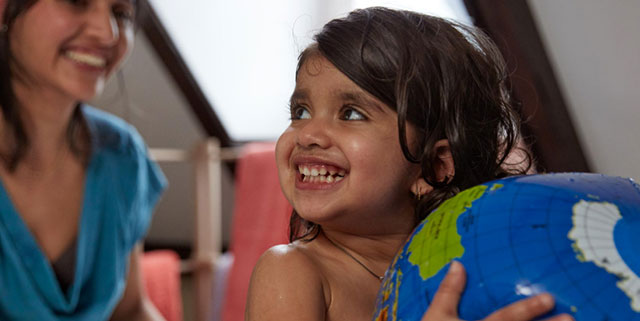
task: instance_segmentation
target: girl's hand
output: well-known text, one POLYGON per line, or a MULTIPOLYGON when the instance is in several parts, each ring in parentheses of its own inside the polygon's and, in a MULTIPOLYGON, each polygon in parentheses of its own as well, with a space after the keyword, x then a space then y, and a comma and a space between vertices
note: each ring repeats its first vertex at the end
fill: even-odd
MULTIPOLYGON (((453 261, 450 266, 449 270, 439 287, 429 308, 423 317, 421 321, 450 321, 459 320, 457 312, 458 304, 465 285, 466 279, 465 271, 461 263, 453 261)), ((484 321, 528 321, 549 311, 553 308, 554 304, 552 296, 548 294, 543 294, 518 301, 496 311, 487 317, 484 321)), ((575 320, 570 315, 562 314, 545 320, 550 321, 568 321, 575 320)))

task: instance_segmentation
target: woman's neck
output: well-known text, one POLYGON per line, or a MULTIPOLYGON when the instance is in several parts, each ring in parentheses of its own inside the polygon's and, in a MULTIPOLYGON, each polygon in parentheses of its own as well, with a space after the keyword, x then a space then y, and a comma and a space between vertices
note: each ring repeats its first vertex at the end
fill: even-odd
MULTIPOLYGON (((41 170, 45 170, 57 163, 60 158, 69 153, 70 147, 67 136, 67 131, 77 102, 53 93, 29 88, 15 83, 14 88, 17 104, 13 107, 18 109, 24 131, 29 140, 29 148, 21 161, 30 168, 41 170)), ((0 126, 3 141, 11 140, 13 136, 4 120, 0 126)), ((6 147, 12 144, 5 144, 6 147)))

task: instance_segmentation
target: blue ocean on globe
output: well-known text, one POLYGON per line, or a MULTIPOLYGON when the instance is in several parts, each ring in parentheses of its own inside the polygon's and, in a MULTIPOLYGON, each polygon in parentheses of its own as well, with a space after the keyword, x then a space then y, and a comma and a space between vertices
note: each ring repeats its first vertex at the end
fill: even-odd
POLYGON ((511 177, 470 188, 443 203, 417 227, 396 257, 386 273, 378 296, 374 320, 420 320, 432 299, 452 260, 461 261, 467 272, 467 284, 459 305, 460 318, 466 320, 482 319, 501 307, 523 298, 544 292, 550 292, 556 299, 556 306, 550 314, 569 313, 578 321, 640 321, 640 186, 630 179, 583 173, 562 173, 511 177))

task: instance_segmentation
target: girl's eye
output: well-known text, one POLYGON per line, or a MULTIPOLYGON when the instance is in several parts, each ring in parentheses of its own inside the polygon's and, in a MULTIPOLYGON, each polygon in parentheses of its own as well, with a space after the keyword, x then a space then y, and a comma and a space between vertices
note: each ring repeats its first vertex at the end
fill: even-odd
POLYGON ((308 119, 312 118, 309 112, 305 107, 300 106, 296 106, 291 109, 291 119, 293 120, 308 119))
POLYGON ((342 112, 341 119, 346 120, 366 120, 366 117, 361 113, 355 109, 350 107, 346 107, 342 112))

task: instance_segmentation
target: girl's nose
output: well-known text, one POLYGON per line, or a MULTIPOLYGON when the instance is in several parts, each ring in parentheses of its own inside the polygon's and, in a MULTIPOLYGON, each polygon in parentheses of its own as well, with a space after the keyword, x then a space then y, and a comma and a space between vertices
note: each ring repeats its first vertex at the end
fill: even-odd
POLYGON ((320 119, 311 119, 299 129, 296 138, 296 144, 302 147, 307 148, 327 148, 331 146, 331 129, 330 125, 320 119))

